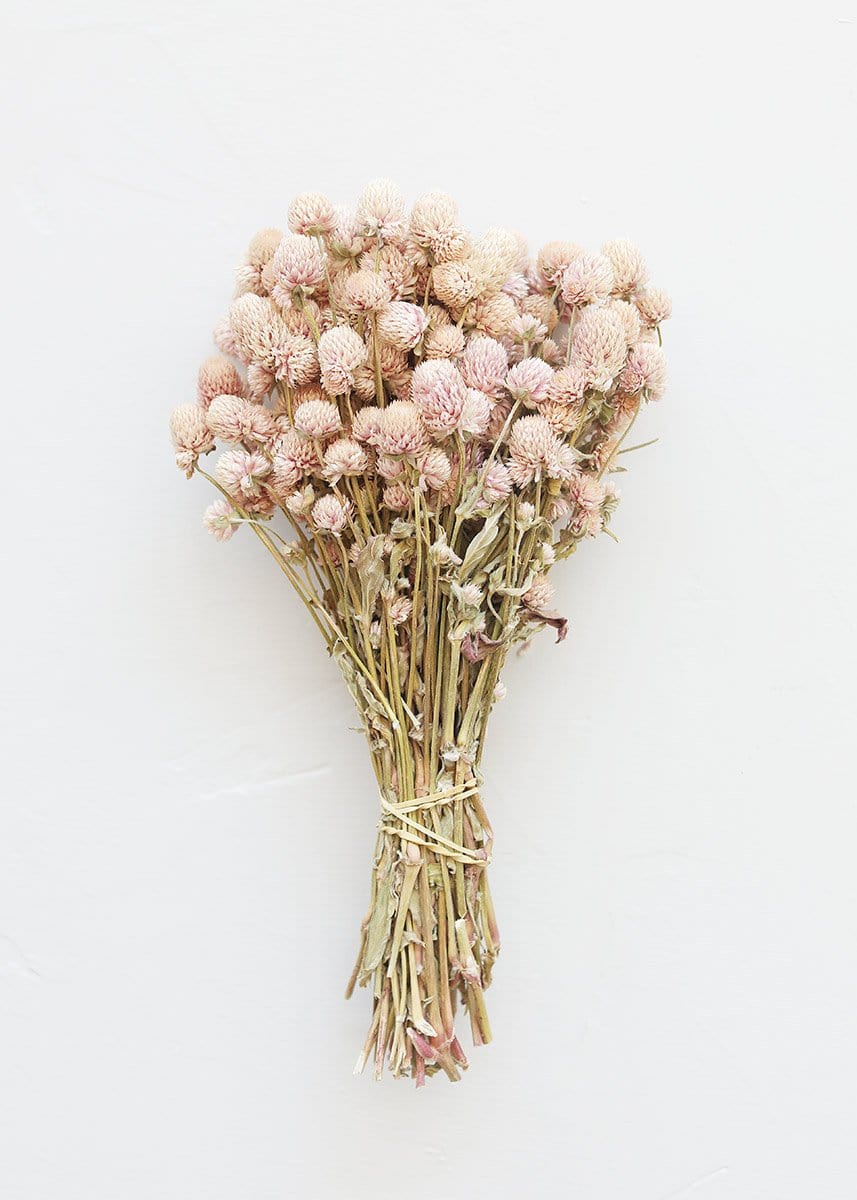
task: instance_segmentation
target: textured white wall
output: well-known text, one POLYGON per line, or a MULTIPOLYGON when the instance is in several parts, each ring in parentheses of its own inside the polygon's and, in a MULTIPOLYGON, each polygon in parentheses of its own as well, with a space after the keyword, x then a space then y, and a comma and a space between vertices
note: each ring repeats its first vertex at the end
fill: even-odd
POLYGON ((544 18, 533 5, 225 2, 12 0, 2 44, 2 98, 13 129, 3 160, 4 420, 4 798, 0 815, 0 1192, 10 1200, 309 1200, 568 1195, 594 1200, 850 1200, 855 1195, 857 819, 852 779, 855 575, 850 507, 854 436, 854 140, 857 21, 853 2, 724 6, 594 5, 544 18), (471 225, 510 224, 540 241, 633 236, 677 302, 668 334, 672 389, 640 431, 662 439, 624 476, 618 547, 605 538, 556 575, 572 635, 558 648, 547 635, 508 671, 509 697, 497 712, 486 772, 498 847, 492 875, 505 943, 489 1002, 497 1039, 455 1089, 436 1079, 424 1091, 350 1076, 369 1000, 341 1000, 365 903, 376 810, 369 771, 344 690, 274 568, 249 537, 218 547, 199 525, 207 491, 171 467, 166 414, 189 394, 248 234, 281 220, 293 192, 316 186, 346 200, 377 174, 397 177, 410 197, 434 185, 456 191, 471 225))

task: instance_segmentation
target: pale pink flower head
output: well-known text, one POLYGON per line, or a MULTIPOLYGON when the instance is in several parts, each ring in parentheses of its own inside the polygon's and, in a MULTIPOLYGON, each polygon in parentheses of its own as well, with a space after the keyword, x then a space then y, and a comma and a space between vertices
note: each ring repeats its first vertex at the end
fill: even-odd
POLYGON ((505 386, 513 399, 521 402, 529 407, 536 407, 546 399, 554 374, 553 369, 539 358, 526 358, 509 369, 505 381, 505 386))
POLYGON ((242 504, 246 498, 258 497, 262 492, 262 486, 271 469, 270 460, 258 453, 236 449, 224 452, 219 458, 215 467, 215 475, 219 483, 232 498, 242 504))
POLYGON ((414 456, 427 448, 430 442, 429 434, 416 404, 411 401, 395 400, 381 411, 378 431, 374 439, 374 443, 382 454, 395 457, 414 456))
POLYGON ((461 363, 461 373, 467 385, 482 392, 491 397, 500 396, 508 368, 508 355, 504 346, 494 338, 476 336, 470 339, 465 348, 461 363))
POLYGON ((447 455, 438 447, 432 447, 416 458, 416 466, 419 472, 419 486, 421 491, 431 490, 438 491, 448 482, 452 473, 452 465, 447 455))
POLYGON ((313 442, 290 430, 278 440, 271 465, 271 482, 279 494, 284 495, 296 487, 303 478, 319 470, 321 464, 313 442))
POLYGON ((666 357, 661 347, 653 342, 642 342, 631 348, 626 365, 619 377, 619 386, 622 392, 631 395, 643 391, 648 399, 657 400, 663 396, 666 386, 666 357))
POLYGON ((248 442, 258 445, 264 445, 272 441, 276 433, 276 426, 270 413, 262 406, 248 401, 241 397, 228 395, 222 395, 214 398, 206 414, 207 421, 210 431, 218 438, 232 443, 248 442))
POLYGON ((220 355, 209 357, 199 368, 197 384, 197 393, 199 404, 206 409, 215 396, 222 394, 244 395, 244 385, 238 370, 228 359, 220 355))
POLYGON ((623 322, 617 314, 604 307, 591 307, 583 310, 572 335, 572 361, 582 372, 589 384, 601 391, 608 389, 623 367, 627 350, 623 322))
POLYGON ((342 427, 339 409, 330 400, 308 400, 303 403, 295 410, 294 417, 295 428, 306 436, 315 440, 321 440, 337 433, 342 427))
POLYGON ((439 324, 429 330, 425 337, 423 344, 423 352, 426 359, 457 358, 461 355, 465 347, 466 338, 463 332, 458 326, 451 324, 439 324))
POLYGON ((655 328, 672 315, 672 303, 668 294, 661 289, 650 288, 638 295, 635 299, 636 306, 643 324, 648 328, 655 328))
POLYGON ((411 397, 421 414, 426 426, 432 433, 443 436, 449 435, 459 426, 467 396, 467 387, 457 367, 450 360, 438 359, 422 363, 415 369, 411 386, 411 397))
POLYGON ((404 624, 410 620, 413 608, 413 602, 409 597, 400 594, 393 597, 389 602, 388 611, 392 624, 396 626, 404 624))
POLYGON ((520 255, 520 242, 518 236, 511 230, 500 228, 492 228, 485 231, 473 246, 473 257, 479 264, 483 276, 495 287, 500 287, 515 272, 520 255))
POLYGON ((237 530, 240 517, 230 502, 221 497, 208 506, 203 515, 203 523, 217 541, 224 542, 230 539, 237 530))
POLYGON ((583 253, 581 247, 572 242, 564 241, 552 241, 541 248, 537 255, 536 264, 537 273, 541 278, 542 286, 554 287, 564 271, 574 259, 583 253))
POLYGON ((513 482, 521 487, 543 476, 558 479, 568 478, 572 471, 576 455, 572 449, 564 445, 554 432, 546 419, 539 415, 521 417, 513 423, 509 439, 509 469, 513 482))
POLYGON ((547 396, 548 400, 560 405, 578 408, 585 396, 587 384, 586 374, 578 364, 574 363, 556 370, 549 385, 547 396))
POLYGON ((379 313, 377 320, 378 332, 383 341, 402 351, 410 351, 421 341, 428 325, 428 318, 420 306, 402 301, 394 301, 379 313))
POLYGON ((623 324, 626 346, 630 347, 640 339, 642 326, 638 310, 635 305, 625 300, 613 299, 608 302, 607 308, 618 315, 623 324))
POLYGON ((327 494, 316 500, 312 507, 311 518, 313 524, 317 530, 338 536, 345 530, 349 521, 350 511, 350 503, 345 503, 333 494, 327 494))
POLYGON ((502 292, 476 299, 468 315, 475 331, 493 338, 505 338, 510 334, 512 325, 518 314, 518 309, 514 299, 502 292))
POLYGON ((336 326, 321 335, 318 345, 318 358, 321 370, 321 378, 324 389, 333 395, 341 395, 351 390, 354 384, 354 372, 356 368, 365 364, 368 358, 368 350, 363 340, 356 331, 347 326, 336 326))
POLYGON ((394 458, 381 454, 376 458, 376 468, 378 475, 384 479, 389 481, 397 479, 402 476, 405 470, 405 464, 404 460, 398 458, 394 458))
POLYGON ((389 303, 392 293, 386 280, 379 274, 366 267, 345 276, 339 295, 341 306, 349 313, 356 315, 372 312, 382 309, 389 303))
POLYGON ((274 356, 274 372, 276 379, 283 381, 293 388, 307 386, 319 378, 319 358, 315 344, 310 338, 299 333, 294 333, 286 336, 276 350, 274 356))
POLYGON ((282 231, 276 228, 265 228, 254 235, 249 244, 246 256, 247 264, 260 271, 272 258, 283 236, 282 231))
POLYGON ((459 426, 462 434, 477 438, 483 438, 487 432, 490 424, 494 405, 490 398, 477 389, 468 388, 459 426))
POLYGON ((525 346, 532 346, 541 343, 546 337, 548 332, 547 327, 536 315, 524 312, 518 315, 512 323, 510 332, 513 339, 525 346))
POLYGON ((561 364, 562 356, 558 344, 553 338, 548 337, 541 343, 540 352, 542 359, 556 368, 561 364))
POLYGON ((291 203, 288 210, 287 223, 291 232, 298 235, 313 236, 323 236, 330 233, 335 228, 336 214, 334 207, 328 198, 319 192, 310 191, 299 194, 291 203))
POLYGON ((506 464, 500 461, 493 461, 485 471, 481 489, 481 496, 484 503, 491 505, 506 499, 511 492, 513 487, 512 476, 506 464))
POLYGON ((368 184, 361 194, 356 207, 356 219, 362 233, 366 236, 388 242, 401 238, 405 229, 405 209, 403 196, 397 185, 388 179, 379 179, 368 184))
POLYGON ((582 472, 574 471, 571 476, 569 483, 569 495, 578 507, 586 511, 593 512, 599 511, 603 505, 606 493, 604 486, 596 476, 582 472))
POLYGON ((363 446, 353 438, 339 438, 328 446, 324 455, 324 472, 329 481, 335 484, 344 476, 355 476, 361 474, 367 469, 369 462, 369 457, 363 446))
POLYGON ((270 299, 248 293, 233 301, 229 311, 229 320, 236 340, 238 356, 246 363, 254 362, 270 370, 274 369, 277 354, 288 334, 279 311, 270 299))
POLYGON ((258 364, 250 364, 247 369, 246 392, 248 399, 257 405, 263 404, 268 397, 275 383, 275 377, 273 372, 258 364))
POLYGON ((467 237, 460 225, 457 202, 446 193, 436 191, 425 194, 417 200, 412 209, 410 220, 410 236, 417 245, 429 253, 435 262, 449 262, 463 257, 467 249, 467 237))
POLYGON ((612 262, 606 256, 581 253, 564 270, 560 278, 561 285, 560 292, 564 303, 569 307, 576 307, 604 300, 609 296, 614 284, 614 276, 612 262))
POLYGON ((542 572, 535 576, 526 592, 522 595, 522 602, 530 608, 537 610, 545 610, 550 608, 555 594, 555 590, 547 575, 542 572))
POLYGON ((387 244, 366 252, 361 256, 359 264, 361 269, 369 269, 373 272, 379 274, 387 286, 390 297, 397 300, 416 291, 416 270, 413 262, 397 245, 387 244))
POLYGON ((382 499, 383 506, 396 512, 405 512, 410 508, 411 502, 411 492, 401 484, 393 482, 384 487, 382 499))
POLYGON ((339 261, 346 262, 356 259, 364 250, 364 241, 356 215, 349 208, 342 206, 335 206, 335 223, 328 242, 331 254, 339 261))
POLYGON ((176 453, 176 464, 190 477, 200 455, 210 452, 214 447, 214 439, 208 426, 206 410, 198 404, 185 404, 174 409, 170 418, 170 430, 173 447, 176 453))
POLYGON ((502 291, 516 300, 523 300, 527 295, 529 291, 529 285, 526 277, 519 272, 515 272, 506 279, 502 286, 502 291))
POLYGON ((325 278, 325 255, 313 238, 298 234, 293 234, 282 239, 271 262, 271 271, 274 281, 271 293, 276 302, 287 307, 314 293, 325 278))
POLYGON ((627 239, 617 239, 605 243, 602 247, 602 252, 610 261, 613 267, 614 277, 612 292, 614 296, 626 298, 643 286, 647 277, 646 265, 639 249, 627 239))
POLYGON ((228 316, 226 316, 217 323, 213 331, 213 340, 221 354, 238 358, 242 357, 241 350, 228 316))
POLYGON ((384 410, 376 406, 370 405, 360 409, 355 413, 352 425, 352 435, 358 442, 373 443, 376 439, 382 423, 384 410))
POLYGON ((470 260, 444 262, 436 265, 431 271, 431 281, 434 294, 445 304, 454 310, 460 310, 479 293, 484 283, 484 278, 477 265, 470 260))

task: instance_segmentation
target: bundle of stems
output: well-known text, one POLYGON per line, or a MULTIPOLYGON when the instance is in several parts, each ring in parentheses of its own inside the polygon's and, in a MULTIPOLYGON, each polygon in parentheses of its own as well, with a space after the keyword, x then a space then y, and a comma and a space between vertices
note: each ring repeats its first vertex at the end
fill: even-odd
POLYGON ((197 401, 174 410, 171 427, 177 463, 188 475, 201 474, 221 493, 205 513, 206 526, 222 541, 247 524, 297 592, 356 701, 378 785, 380 818, 368 909, 347 994, 359 983, 373 991, 372 1019, 357 1065, 424 1080, 439 1071, 455 1081, 468 1064, 456 1027, 456 1011, 465 1008, 475 1046, 492 1039, 484 998, 500 943, 487 874, 494 838, 483 804, 481 766, 488 715, 504 691, 500 675, 508 652, 547 625, 563 640, 567 623, 553 608, 549 569, 607 526, 618 500, 613 482, 640 407, 663 393, 666 372, 659 327, 671 308, 664 292, 648 287, 641 254, 627 241, 608 242, 597 255, 568 242, 549 242, 531 263, 520 236, 495 228, 474 241, 460 223, 456 204, 442 192, 423 196, 407 216, 398 189, 380 180, 364 189, 354 213, 336 209, 319 193, 301 194, 288 209, 289 233, 266 229, 254 238, 239 269, 237 295, 215 335, 222 353, 200 368, 197 401), (210 474, 200 462, 219 442, 228 444, 210 474))

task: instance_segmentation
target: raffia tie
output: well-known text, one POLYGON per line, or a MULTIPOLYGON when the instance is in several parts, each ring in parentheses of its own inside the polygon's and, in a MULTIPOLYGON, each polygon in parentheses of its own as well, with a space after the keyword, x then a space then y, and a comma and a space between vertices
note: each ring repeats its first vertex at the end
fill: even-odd
POLYGON ((403 827, 380 824, 381 831, 394 834, 402 840, 428 848, 438 855, 468 865, 486 866, 490 860, 490 856, 477 857, 473 851, 453 840, 442 835, 413 819, 408 814, 416 811, 445 805, 477 794, 480 786, 476 780, 471 780, 453 786, 446 790, 430 793, 402 803, 391 802, 382 794, 380 798, 382 813, 395 818, 403 827))

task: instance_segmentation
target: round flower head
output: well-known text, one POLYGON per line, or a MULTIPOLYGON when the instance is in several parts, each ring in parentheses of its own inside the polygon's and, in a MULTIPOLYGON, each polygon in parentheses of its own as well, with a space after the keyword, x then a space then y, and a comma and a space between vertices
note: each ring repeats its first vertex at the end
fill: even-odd
POLYGON ((555 372, 548 388, 547 397, 549 401, 560 405, 578 407, 584 399, 587 383, 585 373, 578 364, 571 364, 555 372))
POLYGON ((484 298, 477 298, 470 314, 474 330, 490 337, 499 338, 507 337, 518 314, 518 309, 513 299, 504 293, 500 292, 484 298))
POLYGON ((553 585, 546 574, 541 573, 536 575, 527 591, 522 596, 523 603, 532 609, 544 610, 549 608, 554 598, 555 590, 553 585))
POLYGON ((343 206, 335 206, 335 224, 328 241, 330 252, 334 258, 343 263, 355 260, 364 251, 364 241, 355 213, 343 206))
POLYGON ((470 339, 465 348, 461 361, 461 373, 467 385, 480 391, 491 397, 497 397, 501 393, 508 368, 508 355, 506 349, 500 342, 488 337, 476 337, 470 339))
POLYGON ((385 279, 379 274, 365 268, 361 269, 346 276, 339 292, 339 298, 342 306, 347 312, 357 315, 382 309, 388 304, 391 298, 391 292, 385 279))
POLYGON ((536 263, 537 271, 545 285, 552 287, 557 283, 563 272, 577 256, 583 253, 582 248, 573 243, 565 241, 554 241, 545 245, 538 253, 536 263))
POLYGON ((378 179, 367 185, 361 194, 356 209, 356 220, 364 235, 386 242, 403 237, 405 227, 404 210, 404 199, 397 185, 387 179, 378 179))
POLYGON ((330 233, 335 228, 336 214, 334 207, 327 197, 320 193, 311 191, 302 193, 296 197, 289 206, 287 220, 289 228, 293 234, 311 236, 323 236, 330 233))
POLYGON ((251 453, 237 449, 224 452, 219 459, 215 467, 215 476, 226 492, 241 504, 248 497, 258 497, 262 491, 262 483, 271 470, 270 461, 259 453, 251 453))
POLYGON ((354 416, 352 424, 352 436, 360 442, 373 443, 377 436, 381 426, 384 410, 376 406, 369 405, 359 409, 354 416))
POLYGON ((447 483, 452 473, 452 465, 447 455, 438 447, 432 447, 416 458, 416 465, 419 472, 419 486, 422 491, 430 490, 438 491, 447 483))
POLYGON ((313 504, 311 512, 311 521, 317 530, 337 535, 342 533, 348 525, 349 517, 349 507, 335 495, 329 494, 321 497, 313 504))
POLYGON ((246 261, 248 265, 260 271, 272 258, 283 236, 282 231, 276 228, 265 228, 254 235, 249 245, 246 257, 246 261))
POLYGON ((393 244, 386 244, 363 254, 360 259, 360 269, 368 269, 380 276, 387 286, 389 296, 395 300, 416 291, 416 276, 414 264, 403 251, 393 244))
POLYGON ((270 442, 276 434, 276 426, 270 413, 260 405, 251 403, 239 396, 222 395, 214 398, 207 412, 208 427, 217 438, 233 443, 248 442, 260 445, 270 442))
POLYGON ((485 436, 490 425, 493 409, 493 403, 483 392, 468 387, 459 427, 462 434, 480 438, 485 436))
POLYGON ((304 477, 317 471, 321 465, 313 442, 293 431, 289 431, 278 440, 271 464, 271 482, 279 494, 285 495, 298 485, 304 477))
POLYGON ((656 400, 661 398, 666 388, 666 357, 661 347, 653 342, 642 342, 632 348, 629 354, 627 364, 619 376, 619 386, 622 392, 632 395, 644 390, 649 399, 656 400))
POLYGON ((509 276, 502 286, 502 290, 517 301, 523 300, 528 294, 529 290, 529 285, 526 276, 518 272, 509 276))
POLYGON ((412 401, 396 400, 381 411, 378 430, 373 442, 382 454, 392 456, 414 456, 429 446, 428 432, 416 405, 412 401))
POLYGON ((511 493, 513 486, 512 476, 505 463, 494 460, 486 470, 482 479, 481 494, 482 499, 486 504, 491 505, 505 499, 511 493))
POLYGON ((339 438, 328 446, 324 455, 324 474, 334 484, 344 476, 355 476, 363 473, 368 468, 369 458, 364 448, 356 440, 349 438, 339 438))
POLYGON ((341 429, 341 420, 338 408, 331 402, 327 400, 310 400, 303 403, 294 411, 294 427, 300 432, 313 439, 320 440, 333 435, 341 429))
POLYGON ((224 542, 230 539, 237 530, 240 517, 230 502, 222 498, 215 501, 207 507, 203 515, 203 523, 216 540, 224 542))
POLYGON ((572 474, 569 484, 569 494, 579 508, 592 512, 600 510, 605 498, 605 487, 596 476, 577 471, 572 474))
POLYGON ((271 271, 274 281, 271 293, 276 302, 286 307, 312 294, 325 278, 325 256, 313 238, 297 234, 282 239, 271 262, 271 271))
POLYGON ((410 620, 413 607, 413 602, 409 597, 402 595, 397 595, 390 600, 388 609, 391 622, 396 626, 404 624, 410 620))
POLYGON ((574 432, 577 428, 582 415, 582 406, 576 405, 561 404, 549 399, 539 405, 539 414, 546 419, 555 433, 564 438, 574 432))
POLYGON ((396 512, 404 512, 408 510, 411 504, 411 494, 409 490, 400 484, 394 482, 387 485, 383 491, 382 502, 385 507, 396 512))
POLYGON ((223 394, 244 395, 244 385, 236 368, 227 358, 218 355, 208 358, 201 366, 198 373, 197 390, 198 401, 202 407, 207 408, 215 396, 223 394))
POLYGON ((229 319, 237 344, 239 356, 247 363, 254 362, 270 370, 274 368, 277 354, 288 335, 277 307, 268 299, 249 293, 237 298, 230 307, 229 319))
POLYGON ((222 354, 239 358, 243 357, 234 331, 228 316, 219 321, 213 331, 213 341, 222 354))
POLYGON ((311 339, 301 334, 291 334, 286 336, 276 350, 274 356, 274 373, 277 379, 285 382, 292 388, 305 386, 314 382, 319 377, 319 358, 315 345, 311 339))
POLYGON ((428 331, 423 344, 423 352, 426 359, 453 358, 458 358, 464 350, 466 338, 463 332, 457 325, 438 325, 428 331))
POLYGON ((592 255, 582 252, 564 270, 560 278, 560 288, 563 301, 568 307, 575 307, 604 300, 609 296, 614 284, 614 272, 610 259, 603 255, 592 255))
POLYGON ((251 364, 247 369, 246 393, 248 398, 256 405, 263 404, 269 395, 275 383, 274 373, 257 364, 251 364))
POLYGON ((436 262, 449 262, 463 257, 467 247, 466 236, 460 226, 457 202, 444 192, 430 192, 417 200, 412 209, 410 220, 410 235, 416 245, 427 251, 436 262))
POLYGON ((648 289, 635 297, 635 303, 642 322, 647 328, 655 328, 672 315, 672 303, 667 293, 661 289, 648 289))
POLYGON ((392 458, 382 454, 377 457, 376 462, 376 469, 379 476, 388 481, 397 479, 402 476, 405 470, 405 465, 404 460, 397 458, 392 458))
POLYGON ((542 342, 546 337, 548 332, 547 327, 535 314, 523 313, 516 317, 511 326, 511 335, 515 342, 525 346, 533 346, 542 342))
POLYGON ((624 325, 618 315, 606 308, 591 307, 584 309, 574 329, 572 337, 572 363, 581 370, 588 383, 602 391, 608 389, 623 367, 627 350, 624 325))
POLYGON ((606 306, 619 317, 623 324, 626 346, 631 347, 641 338, 641 322, 637 308, 629 302, 621 299, 613 299, 606 306))
POLYGON ((498 228, 488 230, 478 239, 473 248, 473 257, 479 262, 483 275, 496 287, 500 287, 516 269, 520 253, 520 243, 516 234, 510 230, 498 228))
POLYGON ((422 308, 414 304, 395 300, 379 313, 377 321, 378 332, 383 341, 402 351, 409 351, 417 345, 423 336, 428 324, 428 319, 422 308))
POLYGON ((549 389, 554 376, 554 370, 539 358, 525 358, 510 369, 505 380, 505 385, 512 398, 530 407, 537 406, 547 398, 549 389))
POLYGON ((447 435, 453 432, 459 425, 467 396, 467 388, 461 374, 453 363, 447 360, 432 360, 419 365, 414 372, 411 387, 411 397, 421 414, 427 428, 437 435, 447 435))
POLYGON ((431 274, 432 290, 440 300, 455 310, 462 308, 479 293, 484 283, 483 277, 479 269, 471 260, 445 262, 435 266, 431 274))
POLYGON ((647 277, 647 270, 640 251, 628 239, 618 239, 604 243, 601 251, 610 261, 613 267, 614 279, 612 294, 619 297, 626 297, 641 288, 647 277))
POLYGON ((513 482, 521 487, 543 476, 550 478, 568 478, 572 471, 575 456, 570 447, 566 447, 552 430, 550 424, 540 415, 520 417, 512 426, 509 441, 510 461, 508 465, 513 482))
POLYGON ((187 404, 174 409, 170 418, 170 430, 173 447, 176 452, 176 464, 190 477, 200 455, 207 453, 214 448, 214 439, 206 421, 206 410, 199 405, 187 404))
POLYGON ((351 390, 354 383, 354 370, 367 362, 368 354, 367 347, 356 331, 346 326, 336 326, 321 335, 318 345, 318 357, 321 370, 322 384, 325 390, 334 395, 340 395, 351 390))

